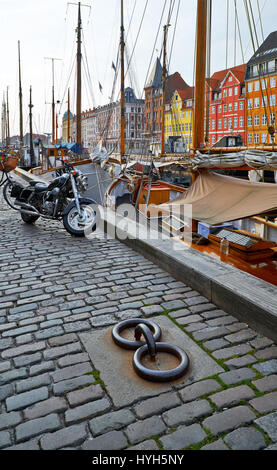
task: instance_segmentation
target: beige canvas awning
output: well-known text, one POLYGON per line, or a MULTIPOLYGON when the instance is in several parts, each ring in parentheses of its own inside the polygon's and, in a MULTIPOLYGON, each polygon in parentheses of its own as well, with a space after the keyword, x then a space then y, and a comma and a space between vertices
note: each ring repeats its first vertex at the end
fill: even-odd
MULTIPOLYGON (((277 214, 277 184, 272 184, 249 181, 222 175, 211 172, 204 172, 199 175, 193 185, 185 193, 168 204, 163 204, 158 207, 164 211, 170 210, 174 213, 179 213, 178 206, 191 205, 193 219, 213 225, 245 218, 256 215, 275 211, 277 214)), ((189 211, 185 209, 185 213, 188 215, 189 211)))

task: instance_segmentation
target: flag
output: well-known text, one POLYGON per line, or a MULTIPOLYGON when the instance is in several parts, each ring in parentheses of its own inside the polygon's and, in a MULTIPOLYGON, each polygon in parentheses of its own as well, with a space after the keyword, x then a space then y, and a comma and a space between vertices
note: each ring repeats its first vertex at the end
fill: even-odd
POLYGON ((99 83, 99 89, 102 94, 102 86, 100 82, 99 83))
POLYGON ((116 72, 116 67, 113 61, 112 63, 112 67, 116 72))

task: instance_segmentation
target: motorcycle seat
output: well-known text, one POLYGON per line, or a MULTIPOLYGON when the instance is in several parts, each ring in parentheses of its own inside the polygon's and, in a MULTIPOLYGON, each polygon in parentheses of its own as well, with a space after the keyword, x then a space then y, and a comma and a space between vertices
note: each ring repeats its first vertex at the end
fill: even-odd
POLYGON ((41 182, 38 183, 34 186, 35 192, 39 193, 42 192, 46 191, 48 189, 48 185, 43 183, 39 183, 41 182))
POLYGON ((37 184, 42 184, 42 182, 37 180, 32 180, 34 181, 30 181, 29 184, 31 186, 35 186, 37 184))

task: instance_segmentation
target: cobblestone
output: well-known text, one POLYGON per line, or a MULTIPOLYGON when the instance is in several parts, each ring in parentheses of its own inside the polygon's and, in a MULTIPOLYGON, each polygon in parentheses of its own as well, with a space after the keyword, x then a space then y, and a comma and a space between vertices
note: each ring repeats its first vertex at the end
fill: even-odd
POLYGON ((0 248, 6 253, 8 246, 11 254, 3 263, 0 252, 0 449, 29 450, 79 449, 84 450, 179 450, 189 448, 208 450, 253 450, 274 448, 277 443, 277 351, 277 345, 239 320, 220 309, 204 297, 116 240, 84 240, 70 237, 59 222, 37 220, 35 231, 30 225, 27 230, 16 213, 9 217, 9 209, 0 225, 0 248), (164 314, 198 345, 194 345, 221 367, 221 372, 199 379, 191 358, 191 371, 187 381, 174 384, 165 389, 151 383, 151 393, 123 407, 115 407, 112 394, 108 393, 101 375, 102 370, 96 371, 94 364, 82 341, 82 335, 107 329, 123 319, 135 317, 154 318, 164 314))

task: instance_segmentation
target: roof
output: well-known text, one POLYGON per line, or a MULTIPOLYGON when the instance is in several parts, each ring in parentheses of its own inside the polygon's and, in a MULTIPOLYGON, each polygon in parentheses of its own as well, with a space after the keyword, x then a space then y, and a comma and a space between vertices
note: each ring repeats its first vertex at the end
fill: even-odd
POLYGON ((157 58, 151 73, 149 77, 148 81, 145 87, 146 88, 152 87, 157 88, 158 88, 161 86, 162 80, 162 66, 160 62, 159 58, 157 58))
POLYGON ((171 101, 173 95, 176 90, 185 90, 188 88, 190 88, 188 84, 186 83, 178 72, 175 72, 175 73, 169 76, 168 77, 166 82, 165 93, 165 102, 168 103, 171 101))
POLYGON ((274 31, 268 36, 256 52, 249 61, 247 65, 254 65, 262 62, 266 60, 269 61, 269 60, 277 58, 277 31, 274 31))
POLYGON ((243 83, 244 81, 245 74, 246 70, 246 64, 242 64, 237 66, 219 71, 214 73, 209 80, 207 78, 207 82, 209 83, 212 90, 216 90, 220 89, 221 85, 221 84, 224 80, 229 72, 230 72, 237 78, 240 83, 243 83))

